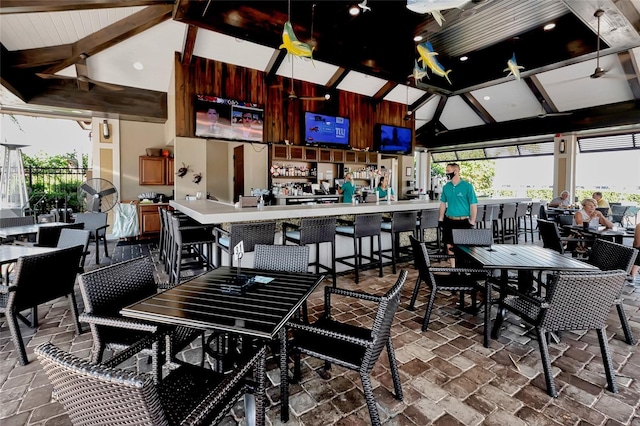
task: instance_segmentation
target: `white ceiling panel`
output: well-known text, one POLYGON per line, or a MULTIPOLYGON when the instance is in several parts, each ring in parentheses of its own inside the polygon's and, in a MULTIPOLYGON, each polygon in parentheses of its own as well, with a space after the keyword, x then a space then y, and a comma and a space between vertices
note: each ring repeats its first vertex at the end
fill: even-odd
POLYGON ((514 80, 470 92, 473 96, 481 105, 496 121, 501 122, 535 116, 541 112, 541 105, 523 80, 514 80))
POLYGON ((117 8, 41 13, 25 13, 0 15, 0 41, 10 51, 52 46, 63 44, 73 43, 103 28, 144 9, 144 7, 126 7, 117 8))
POLYGON ((415 87, 403 85, 398 85, 392 89, 383 99, 387 101, 399 103, 407 105, 411 105, 423 96, 427 92, 416 88, 415 87))
POLYGON ((449 97, 439 120, 448 130, 453 130, 463 128, 483 125, 484 123, 480 118, 467 104, 459 95, 457 96, 449 97))
POLYGON ((374 96, 387 82, 386 80, 376 77, 355 71, 350 71, 337 87, 338 89, 359 94, 366 96, 374 96))
POLYGON ((600 67, 608 72, 600 78, 590 78, 596 67, 596 59, 578 63, 561 68, 537 74, 538 79, 559 111, 566 111, 633 100, 633 94, 626 80, 624 71, 617 56, 616 54, 600 57, 600 67))
POLYGON ((325 86, 330 79, 337 71, 339 67, 326 63, 315 60, 311 61, 310 59, 297 57, 288 55, 282 62, 276 73, 277 75, 289 78, 293 75, 294 79, 325 86))
POLYGON ((157 91, 167 92, 173 64, 175 51, 181 51, 187 26, 180 22, 169 20, 157 25, 142 33, 128 39, 87 59, 89 77, 99 81, 157 91), (145 69, 139 71, 133 68, 134 62, 140 62, 145 69))
POLYGON ((268 47, 240 39, 203 29, 199 28, 194 49, 194 55, 201 57, 257 70, 264 71, 267 67, 274 52, 273 48, 268 47))
POLYGON ((436 110, 441 98, 440 96, 434 96, 422 106, 414 111, 415 125, 416 129, 423 126, 433 119, 436 110))

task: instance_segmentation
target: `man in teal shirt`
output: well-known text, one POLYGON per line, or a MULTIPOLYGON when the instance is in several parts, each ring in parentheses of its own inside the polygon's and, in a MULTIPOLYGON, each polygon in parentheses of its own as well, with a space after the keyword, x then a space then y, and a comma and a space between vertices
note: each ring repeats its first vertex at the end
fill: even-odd
MULTIPOLYGON (((449 180, 444 186, 440 197, 439 218, 443 231, 442 238, 447 247, 447 253, 453 255, 452 247, 453 249, 452 229, 465 229, 474 228, 477 214, 477 199, 474 188, 471 184, 460 177, 460 166, 456 163, 449 163, 446 167, 446 174, 449 180)), ((450 260, 451 267, 455 267, 455 259, 452 257, 450 260)))
POLYGON ((351 173, 347 173, 345 176, 345 180, 343 184, 339 189, 339 193, 343 195, 342 203, 352 203, 353 198, 355 191, 355 184, 354 186, 351 173))

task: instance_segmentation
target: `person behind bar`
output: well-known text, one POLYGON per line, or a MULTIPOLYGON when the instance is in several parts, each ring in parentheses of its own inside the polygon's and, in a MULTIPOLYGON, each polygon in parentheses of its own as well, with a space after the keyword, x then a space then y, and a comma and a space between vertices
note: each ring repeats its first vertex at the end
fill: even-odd
POLYGON ((384 176, 382 176, 378 185, 376 188, 376 191, 380 200, 385 199, 387 199, 387 197, 391 197, 391 200, 394 200, 394 194, 393 189, 388 186, 387 178, 386 180, 384 176))
MULTIPOLYGON (((465 229, 474 228, 477 214, 477 198, 472 184, 464 180, 460 176, 460 166, 456 163, 450 163, 446 165, 446 175, 449 180, 443 187, 440 199, 441 203, 439 209, 439 219, 442 230, 442 240, 446 245, 448 254, 453 255, 453 248, 452 229, 465 229)), ((455 267, 455 260, 452 256, 450 260, 451 267, 455 267)))
POLYGON ((342 203, 352 203, 353 198, 355 191, 355 186, 353 183, 353 179, 351 173, 346 173, 344 178, 344 182, 340 188, 339 186, 338 192, 343 195, 342 203))

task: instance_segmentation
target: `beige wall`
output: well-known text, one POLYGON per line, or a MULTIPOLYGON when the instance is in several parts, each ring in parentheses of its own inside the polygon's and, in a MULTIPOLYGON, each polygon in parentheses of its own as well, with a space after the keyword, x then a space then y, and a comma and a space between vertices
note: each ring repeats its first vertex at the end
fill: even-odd
POLYGON ((228 163, 228 151, 232 151, 231 144, 225 142, 209 141, 207 144, 207 170, 206 191, 219 200, 229 202, 231 201, 233 194, 233 188, 229 186, 229 175, 233 173, 232 168, 232 163, 228 163))
MULTIPOLYGON (((170 196, 173 188, 172 186, 160 186, 156 185, 146 186, 139 185, 139 156, 146 155, 145 148, 162 148, 167 149, 165 142, 165 125, 156 123, 125 121, 120 121, 120 154, 121 188, 120 199, 125 201, 137 199, 138 194, 145 192, 151 192, 160 193, 170 196)), ((169 147, 169 151, 173 150, 169 147)))

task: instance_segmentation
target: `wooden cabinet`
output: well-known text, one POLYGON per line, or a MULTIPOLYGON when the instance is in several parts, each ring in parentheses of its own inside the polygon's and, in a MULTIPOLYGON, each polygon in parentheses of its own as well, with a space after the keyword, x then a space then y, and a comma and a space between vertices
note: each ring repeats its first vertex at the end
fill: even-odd
POLYGON ((140 232, 141 238, 153 238, 158 236, 160 231, 160 216, 158 211, 158 207, 167 208, 168 204, 157 204, 138 204, 138 212, 140 232))
POLYGON ((316 162, 318 159, 318 149, 314 147, 309 147, 297 145, 272 145, 271 152, 271 156, 272 160, 282 160, 303 161, 316 162))
POLYGON ((344 162, 347 163, 355 163, 357 162, 357 158, 356 154, 358 154, 354 151, 345 151, 345 156, 344 154, 345 159, 344 162))
POLYGON ((368 152, 368 156, 367 163, 370 164, 377 164, 378 162, 378 153, 376 152, 368 152))
POLYGON ((345 160, 345 150, 336 149, 332 149, 332 155, 333 159, 332 161, 336 163, 343 163, 345 160))
POLYGON ((289 159, 289 146, 285 145, 272 145, 272 158, 275 160, 285 160, 289 159))
POLYGON ((333 159, 332 150, 327 148, 319 148, 318 150, 318 154, 319 162, 321 162, 328 163, 333 161, 333 159))
POLYGON ((312 147, 305 147, 304 150, 304 159, 309 162, 316 162, 318 159, 318 148, 312 147))
POLYGON ((139 185, 174 185, 174 159, 166 157, 146 156, 139 156, 139 185))

